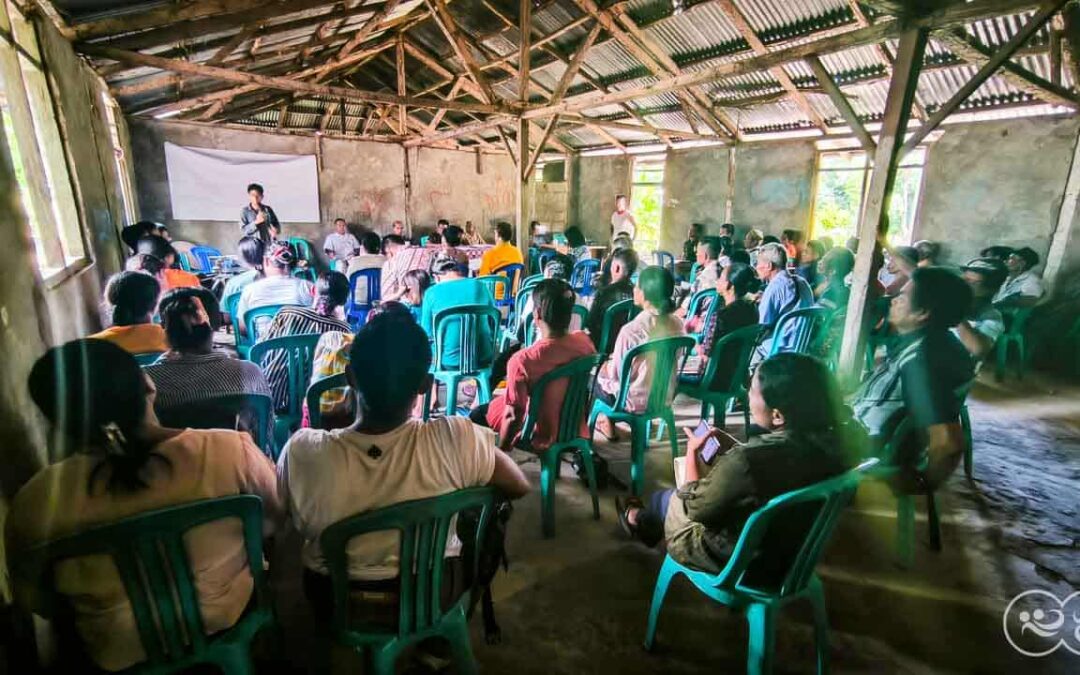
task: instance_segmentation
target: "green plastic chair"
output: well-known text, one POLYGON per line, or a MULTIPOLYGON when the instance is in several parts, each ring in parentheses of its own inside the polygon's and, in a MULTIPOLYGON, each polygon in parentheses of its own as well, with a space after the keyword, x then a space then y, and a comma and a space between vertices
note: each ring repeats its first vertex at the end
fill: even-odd
POLYGON ((995 377, 998 382, 1003 381, 1005 377, 1009 358, 1010 348, 1015 345, 1017 352, 1016 374, 1019 380, 1023 379, 1030 357, 1026 344, 1025 333, 1027 323, 1035 307, 1022 307, 1002 310, 1006 323, 1007 329, 998 339, 996 345, 996 368, 995 377))
POLYGON ((510 288, 510 278, 504 275, 498 274, 490 274, 492 275, 479 276, 474 279, 484 285, 491 295, 493 302, 501 295, 506 298, 510 288))
POLYGON ((278 448, 283 448, 291 433, 300 425, 303 414, 302 407, 307 386, 310 381, 313 368, 314 353, 321 333, 293 335, 265 340, 257 343, 251 347, 249 358, 266 372, 267 368, 267 357, 272 354, 284 352, 286 359, 286 375, 288 403, 284 411, 277 412, 274 428, 275 441, 278 448))
MULTIPOLYGON (((584 330, 587 320, 589 309, 581 305, 574 305, 572 311, 570 331, 580 330, 584 330), (574 320, 575 316, 578 320, 578 327, 574 328, 574 320)), ((537 337, 533 315, 530 313, 523 317, 524 333, 524 340, 523 347, 528 347, 535 343, 537 337)))
MULTIPOLYGON (((906 493, 893 492, 897 500, 897 527, 896 542, 897 562, 901 567, 908 568, 913 564, 914 554, 915 495, 906 493)), ((914 424, 910 417, 904 416, 893 431, 888 441, 883 445, 879 455, 882 463, 872 471, 875 476, 886 481, 901 469, 896 462, 896 458, 905 440, 916 431, 914 424)), ((941 551, 940 522, 934 489, 925 492, 930 546, 933 551, 941 551)), ((924 454, 920 461, 921 466, 925 466, 927 458, 924 454)))
POLYGON ((308 261, 309 265, 315 262, 315 256, 312 247, 308 241, 299 237, 292 237, 287 240, 294 248, 298 259, 308 261))
POLYGON ((689 279, 689 283, 692 285, 696 280, 697 276, 703 266, 700 263, 694 262, 691 267, 689 279))
POLYGON ((700 290, 691 297, 687 310, 686 317, 688 320, 701 314, 701 323, 702 329, 688 334, 692 337, 699 343, 702 341, 705 327, 707 327, 710 319, 712 315, 716 310, 718 306, 723 304, 722 298, 720 298, 716 288, 700 290), (702 310, 702 305, 706 306, 702 310))
POLYGON ((263 565, 261 499, 253 495, 234 495, 151 511, 40 545, 9 559, 14 575, 34 589, 46 616, 71 618, 70 604, 54 587, 54 565, 68 559, 97 555, 109 556, 116 565, 135 618, 135 624, 147 660, 122 672, 141 675, 160 675, 185 671, 198 664, 214 664, 229 675, 247 675, 254 672, 249 648, 257 632, 276 623, 263 565), (183 537, 193 528, 232 517, 241 520, 248 568, 254 579, 254 600, 233 627, 210 636, 206 635, 191 563, 183 537))
POLYGON ((842 512, 852 499, 864 474, 876 464, 878 460, 869 460, 858 467, 837 477, 775 497, 748 517, 731 555, 721 572, 714 575, 687 567, 666 556, 654 589, 644 644, 647 650, 653 649, 658 618, 670 583, 678 575, 683 575, 701 592, 713 600, 744 613, 749 625, 747 673, 754 675, 772 672, 774 657, 776 622, 780 608, 799 600, 809 600, 813 610, 817 673, 827 673, 829 668, 828 622, 822 585, 815 568, 830 539, 842 512), (806 538, 778 585, 755 577, 760 550, 767 539, 771 525, 793 507, 817 505, 817 513, 807 530, 806 538))
POLYGON ((591 440, 580 436, 580 427, 591 400, 593 374, 603 359, 603 355, 596 354, 576 359, 550 371, 538 380, 530 391, 528 408, 517 445, 541 457, 541 515, 542 533, 544 537, 553 537, 555 532, 554 513, 554 482, 559 476, 560 459, 563 454, 578 452, 584 463, 593 506, 594 519, 599 519, 599 509, 591 440), (542 402, 549 386, 557 382, 566 382, 566 388, 559 414, 559 425, 554 442, 547 449, 532 450, 531 443, 538 417, 537 411, 542 409, 542 402))
MULTIPOLYGON (((326 528, 320 538, 320 545, 330 574, 334 604, 332 625, 336 641, 369 655, 372 674, 377 675, 393 675, 397 658, 408 647, 431 637, 439 636, 449 641, 457 672, 471 674, 476 672, 467 623, 466 611, 470 603, 471 587, 446 611, 441 606, 446 541, 455 515, 466 510, 481 509, 475 541, 464 542, 466 552, 478 550, 493 510, 495 491, 489 487, 466 489, 427 499, 410 501, 346 518, 326 528), (398 563, 400 572, 398 625, 396 630, 388 630, 385 626, 357 625, 349 618, 350 587, 348 573, 347 545, 356 536, 395 529, 401 533, 398 563)), ((466 581, 476 578, 477 558, 466 555, 466 581)))
POLYGON ((960 419, 961 426, 964 436, 965 448, 964 446, 963 464, 966 477, 970 480, 973 478, 973 437, 970 417, 966 400, 972 387, 974 386, 975 380, 956 391, 961 400, 960 419))
POLYGON ((312 383, 307 390, 306 398, 310 428, 320 429, 322 420, 321 407, 321 395, 331 390, 348 387, 347 375, 344 372, 322 378, 312 383))
MULTIPOLYGON (((436 381, 444 384, 447 389, 447 414, 457 414, 457 386, 462 379, 473 379, 477 381, 480 404, 489 402, 492 394, 490 381, 501 316, 498 309, 490 305, 462 305, 438 311, 433 319, 434 353, 431 372, 436 381), (448 327, 456 322, 459 329, 457 344, 459 357, 457 365, 447 365, 446 359, 448 327), (480 330, 483 323, 487 324, 489 331, 487 338, 491 343, 490 358, 482 362, 480 348, 482 334, 480 330)), ((431 390, 424 395, 424 418, 426 422, 430 414, 431 390)))
POLYGON ((248 359, 252 346, 259 341, 259 332, 270 324, 273 318, 285 305, 268 305, 249 309, 244 313, 243 322, 247 329, 247 335, 241 335, 237 330, 236 337, 236 349, 241 358, 248 359))
POLYGON ((249 431, 255 443, 270 459, 277 461, 277 447, 274 440, 273 402, 270 396, 263 394, 231 394, 203 398, 193 403, 155 410, 162 426, 174 428, 215 429, 236 429, 240 420, 250 417, 249 431))
POLYGON ((595 399, 589 419, 590 439, 594 431, 598 414, 603 414, 613 422, 623 421, 631 426, 631 490, 634 495, 642 494, 644 475, 644 454, 647 449, 649 438, 649 425, 651 420, 659 418, 667 425, 673 458, 678 456, 678 442, 672 405, 674 391, 671 375, 682 361, 681 352, 689 352, 696 343, 690 336, 672 336, 648 341, 628 351, 620 365, 620 389, 612 406, 599 399, 595 399), (638 412, 628 412, 625 407, 629 392, 631 368, 634 361, 640 358, 647 358, 653 360, 649 367, 653 375, 645 410, 638 412))
POLYGON ((533 287, 545 278, 541 272, 524 278, 521 282, 519 288, 519 293, 524 290, 533 287))
POLYGON ((136 361, 141 366, 154 365, 164 352, 145 352, 143 353, 132 354, 136 361))
POLYGON ((712 357, 708 359, 703 375, 679 375, 676 393, 685 395, 701 402, 701 419, 708 419, 711 413, 714 417, 715 426, 725 428, 726 411, 730 402, 734 400, 742 403, 744 422, 744 429, 748 435, 750 425, 747 382, 750 362, 756 346, 765 327, 755 324, 728 333, 715 343, 712 348, 712 357), (738 354, 730 381, 718 391, 711 388, 720 360, 717 356, 731 349, 738 349, 738 354))
POLYGON ((603 354, 610 354, 613 350, 618 331, 624 325, 635 317, 642 310, 634 304, 632 298, 611 304, 606 310, 603 317, 601 335, 599 345, 603 354), (619 321, 618 326, 615 321, 619 321))

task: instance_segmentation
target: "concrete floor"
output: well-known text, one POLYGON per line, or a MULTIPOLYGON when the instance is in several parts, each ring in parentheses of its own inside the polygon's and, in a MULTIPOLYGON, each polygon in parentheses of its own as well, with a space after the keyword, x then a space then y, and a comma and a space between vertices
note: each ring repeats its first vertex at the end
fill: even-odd
MULTIPOLYGON (((833 672, 917 673, 928 672, 1080 672, 1080 658, 1060 648, 1053 656, 1033 660, 1012 650, 1002 632, 1002 612, 1011 598, 1027 589, 1043 589, 1063 598, 1080 588, 1080 519, 1077 515, 1080 480, 1080 387, 1036 378, 999 386, 987 374, 972 393, 970 407, 975 439, 974 480, 969 482, 959 470, 939 496, 943 523, 943 552, 929 551, 921 503, 916 526, 916 560, 910 571, 894 564, 895 502, 879 484, 866 483, 844 518, 819 570, 825 586, 830 623, 833 672)), ((661 615, 657 649, 650 655, 641 648, 647 611, 662 554, 625 540, 616 522, 612 498, 620 492, 614 485, 601 495, 601 520, 592 520, 587 492, 568 469, 557 487, 557 538, 546 540, 539 536, 539 490, 517 504, 509 535, 510 569, 495 580, 496 612, 502 631, 502 644, 485 645, 478 616, 472 623, 474 649, 482 670, 489 673, 669 673, 744 672, 747 628, 741 615, 711 604, 684 581, 675 583, 661 615)), ((317 637, 300 590, 295 543, 284 538, 275 557, 275 587, 290 663, 271 670, 318 673, 327 670, 325 640, 317 637)), ((812 672, 814 667, 809 611, 797 605, 783 611, 777 638, 776 672, 812 672)), ((673 482, 667 443, 654 443, 648 457, 647 490, 673 482)), ((616 476, 628 477, 628 444, 597 444, 616 476)), ((333 672, 360 672, 360 660, 337 648, 329 658, 333 672)), ((681 398, 675 403, 680 425, 696 423, 696 406, 681 398)), ((537 485, 540 467, 533 458, 521 454, 524 469, 537 485)))

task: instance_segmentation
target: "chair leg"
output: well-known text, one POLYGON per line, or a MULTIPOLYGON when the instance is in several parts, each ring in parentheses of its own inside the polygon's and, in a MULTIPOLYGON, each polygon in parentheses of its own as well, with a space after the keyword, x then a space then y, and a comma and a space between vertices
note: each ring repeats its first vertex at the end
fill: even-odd
POLYGON ((814 633, 818 675, 828 675, 830 662, 829 655, 830 650, 829 643, 829 625, 822 585, 819 578, 813 576, 809 585, 809 599, 812 606, 814 625, 814 633))
POLYGON ((373 675, 395 675, 395 667, 398 654, 398 650, 393 648, 393 643, 380 647, 371 647, 368 651, 369 666, 373 675))
POLYGON ((775 626, 776 608, 763 603, 753 603, 746 610, 749 627, 749 645, 747 667, 747 675, 766 675, 772 671, 775 642, 775 626))
POLYGON ((941 551, 942 547, 941 541, 940 524, 938 510, 934 492, 928 492, 927 497, 927 512, 929 531, 930 546, 933 551, 941 551))
POLYGON ((556 469, 560 459, 557 451, 548 450, 541 457, 541 474, 540 478, 541 496, 541 522, 542 536, 546 538, 554 537, 554 484, 556 469))
POLYGON ((477 381, 479 396, 479 404, 485 404, 490 402, 492 398, 491 379, 491 372, 486 372, 481 374, 477 381))
POLYGON ((964 434, 965 442, 964 454, 963 458, 964 470, 966 477, 971 481, 973 473, 973 444, 971 423, 967 404, 961 407, 960 415, 962 430, 964 434))
POLYGON ((648 432, 648 420, 631 420, 631 493, 635 496, 640 496, 643 491, 645 454, 647 450, 649 441, 648 432))
POLYGON ((905 568, 909 568, 913 561, 914 517, 914 501, 911 495, 899 495, 897 503, 897 552, 900 565, 905 568))
POLYGON ((644 645, 645 649, 651 651, 654 645, 658 618, 671 582, 674 577, 678 572, 678 565, 668 556, 665 560, 657 579, 650 608, 644 645))
POLYGON ((448 623, 445 635, 450 645, 456 672, 462 675, 475 675, 477 671, 477 665, 471 647, 471 640, 465 615, 463 610, 459 608, 453 615, 447 618, 448 623))
POLYGON ((459 378, 455 376, 450 376, 445 382, 447 390, 447 401, 444 415, 448 417, 457 414, 457 399, 459 378))
POLYGON ((749 442, 750 436, 749 437, 750 425, 750 414, 748 400, 748 396, 743 396, 740 400, 741 406, 743 410, 744 424, 744 436, 747 442, 749 442))
POLYGON ((595 466, 591 447, 591 443, 584 443, 580 449, 580 454, 585 465, 588 487, 590 491, 594 516, 594 520, 600 519, 595 466))
POLYGON ((674 413, 670 410, 666 410, 664 417, 664 422, 667 426, 669 431, 669 438, 673 460, 680 455, 679 454, 677 428, 674 421, 674 413))
POLYGON ((250 643, 245 643, 234 644, 230 649, 224 650, 216 660, 216 664, 221 668, 223 673, 227 673, 230 675, 253 675, 254 669, 250 654, 250 643))
POLYGON ((1001 383, 1004 379, 1008 352, 1009 340, 1007 336, 1002 336, 999 340, 996 349, 996 363, 995 380, 1001 383))
POLYGON ((425 423, 430 420, 431 400, 433 391, 437 389, 438 385, 437 381, 432 383, 432 386, 424 393, 423 400, 423 409, 422 418, 425 423))

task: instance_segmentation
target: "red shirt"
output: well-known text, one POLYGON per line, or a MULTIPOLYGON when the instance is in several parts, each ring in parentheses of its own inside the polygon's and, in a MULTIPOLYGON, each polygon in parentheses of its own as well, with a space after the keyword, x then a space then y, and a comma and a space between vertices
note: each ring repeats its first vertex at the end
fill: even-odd
MULTIPOLYGON (((514 354, 508 362, 506 380, 507 386, 505 395, 496 397, 491 401, 487 413, 487 422, 492 429, 499 430, 506 405, 513 405, 518 422, 523 422, 527 411, 530 390, 545 374, 580 357, 595 354, 595 349, 590 338, 585 332, 575 331, 561 338, 540 340, 514 354)), ((557 434, 560 411, 567 385, 564 380, 552 384, 544 392, 542 409, 535 426, 531 444, 533 448, 540 449, 549 447, 557 434)), ((581 436, 588 437, 586 418, 583 413, 581 436)))

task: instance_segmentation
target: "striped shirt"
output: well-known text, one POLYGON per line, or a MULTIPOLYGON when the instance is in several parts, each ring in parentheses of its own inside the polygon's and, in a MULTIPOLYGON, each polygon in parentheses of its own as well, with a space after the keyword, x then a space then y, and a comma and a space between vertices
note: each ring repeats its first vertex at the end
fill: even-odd
MULTIPOLYGON (((321 315, 311 308, 294 306, 284 308, 276 315, 260 341, 275 338, 306 334, 321 334, 331 331, 339 331, 351 333, 351 327, 345 322, 333 317, 321 315)), ((268 354, 261 365, 271 389, 276 411, 282 411, 288 409, 288 356, 285 350, 274 350, 268 354)))

